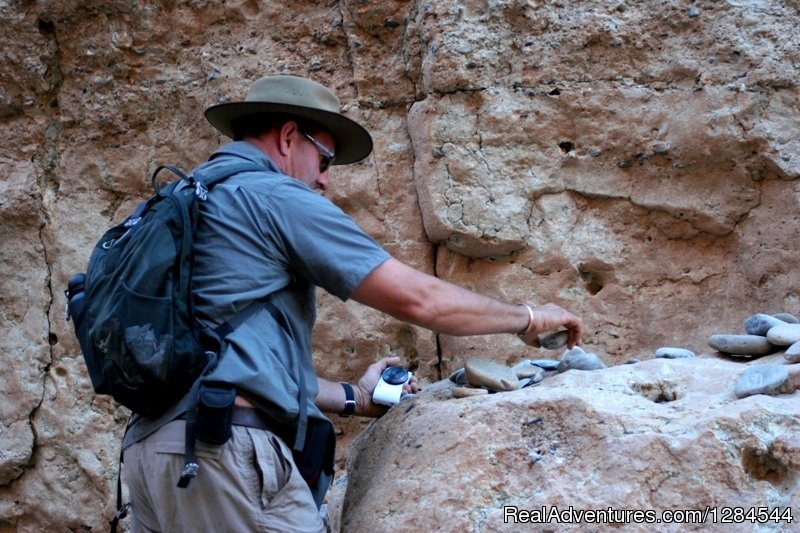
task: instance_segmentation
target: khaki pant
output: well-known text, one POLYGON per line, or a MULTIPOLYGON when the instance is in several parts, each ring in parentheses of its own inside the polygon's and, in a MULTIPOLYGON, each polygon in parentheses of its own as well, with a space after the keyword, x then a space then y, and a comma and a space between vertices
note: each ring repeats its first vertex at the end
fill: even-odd
POLYGON ((232 532, 324 532, 325 528, 309 489, 294 465, 290 451, 283 442, 269 431, 234 425, 232 438, 223 446, 211 446, 197 441, 198 474, 185 489, 176 486, 184 465, 184 441, 185 421, 179 420, 171 422, 149 437, 124 451, 124 475, 132 502, 132 532, 197 532, 201 531, 232 532))

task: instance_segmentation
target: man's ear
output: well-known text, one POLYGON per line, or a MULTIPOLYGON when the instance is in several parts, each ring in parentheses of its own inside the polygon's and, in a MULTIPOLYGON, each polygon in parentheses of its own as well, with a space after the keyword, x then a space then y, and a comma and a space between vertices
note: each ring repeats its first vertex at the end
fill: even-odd
POLYGON ((294 134, 299 131, 297 123, 293 121, 288 121, 282 125, 279 131, 278 144, 278 149, 282 157, 287 157, 293 148, 297 138, 294 134))

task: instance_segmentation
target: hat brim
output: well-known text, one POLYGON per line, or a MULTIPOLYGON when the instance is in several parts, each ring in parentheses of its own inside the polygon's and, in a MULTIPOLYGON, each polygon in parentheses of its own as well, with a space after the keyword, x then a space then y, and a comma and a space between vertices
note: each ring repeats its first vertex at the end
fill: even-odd
POLYGON ((234 125, 238 119, 251 115, 265 113, 283 113, 302 117, 317 123, 328 131, 333 137, 336 144, 334 165, 341 165, 353 163, 360 161, 369 155, 373 147, 373 142, 369 133, 358 123, 340 114, 314 108, 284 104, 260 102, 230 102, 209 107, 205 112, 206 119, 219 131, 229 137, 234 138, 234 125))

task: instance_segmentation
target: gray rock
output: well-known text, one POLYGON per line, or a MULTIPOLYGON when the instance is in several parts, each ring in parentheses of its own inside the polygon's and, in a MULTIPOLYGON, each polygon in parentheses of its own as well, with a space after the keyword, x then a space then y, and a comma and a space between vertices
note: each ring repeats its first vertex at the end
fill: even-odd
POLYGON ((467 385, 466 371, 464 368, 460 368, 452 373, 449 377, 450 381, 458 385, 467 385))
POLYGON ((519 379, 528 378, 537 375, 542 376, 544 371, 542 368, 536 365, 530 360, 523 360, 512 367, 512 369, 516 375, 519 379))
POLYGON ((689 350, 680 348, 668 347, 662 347, 657 349, 655 355, 656 358, 674 359, 691 358, 696 357, 695 353, 689 350))
POLYGON ((800 342, 796 342, 787 348, 785 352, 784 357, 789 361, 793 363, 800 362, 800 342))
POLYGON ((767 333, 767 338, 771 344, 779 346, 790 346, 800 340, 800 324, 791 324, 785 323, 772 327, 767 333))
POLYGON ((734 389, 735 395, 740 398, 758 394, 775 394, 788 379, 788 371, 783 367, 778 365, 766 364, 752 366, 748 368, 740 375, 735 384, 734 389))
POLYGON ((542 381, 543 377, 543 373, 529 378, 524 378, 520 380, 520 389, 526 388, 534 385, 542 381))
POLYGON ((765 336, 772 327, 787 323, 780 319, 766 314, 759 313, 751 316, 745 320, 744 327, 747 334, 765 336))
POLYGON ((525 385, 526 387, 540 382, 542 381, 544 377, 544 373, 540 373, 532 376, 529 378, 529 382, 525 385))
POLYGON ((766 337, 755 335, 735 335, 719 334, 710 336, 708 343, 710 347, 724 353, 736 355, 746 355, 755 356, 766 355, 772 352, 775 348, 766 337))
POLYGON ((558 370, 559 361, 552 359, 537 359, 535 360, 531 360, 531 363, 547 371, 558 370))
POLYGON ((510 368, 501 364, 486 360, 477 358, 473 358, 468 360, 465 367, 467 380, 470 385, 481 387, 496 391, 509 391, 519 389, 519 380, 514 371, 510 368))
POLYGON ((558 367, 558 372, 564 372, 571 369, 582 370, 595 370, 607 368, 605 364, 596 354, 585 352, 579 348, 574 348, 565 352, 560 361, 558 367))
POLYGON ((565 346, 569 338, 569 332, 564 330, 565 331, 559 331, 551 334, 540 336, 539 339, 540 347, 549 350, 556 350, 565 346))
POLYGON ((794 315, 789 313, 778 313, 773 316, 785 322, 795 324, 800 323, 800 319, 794 315))
POLYGON ((520 379, 520 389, 526 388, 534 385, 542 381, 543 377, 543 374, 541 374, 526 378, 520 379))

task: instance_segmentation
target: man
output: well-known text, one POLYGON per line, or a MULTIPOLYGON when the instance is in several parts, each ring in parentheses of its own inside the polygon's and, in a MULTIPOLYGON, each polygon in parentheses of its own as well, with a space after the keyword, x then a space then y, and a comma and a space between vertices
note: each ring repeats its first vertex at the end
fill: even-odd
MULTIPOLYGON (((317 82, 291 76, 264 77, 253 84, 244 102, 225 103, 208 108, 206 118, 221 132, 235 140, 219 148, 193 175, 201 179, 204 172, 243 163, 253 166, 217 185, 201 205, 201 221, 197 233, 194 277, 196 312, 210 327, 240 317, 240 323, 226 339, 218 365, 206 381, 235 385, 232 434, 224 445, 196 444, 200 471, 186 488, 175 487, 183 464, 186 399, 159 418, 135 420, 126 436, 124 461, 133 507, 135 531, 324 531, 317 508, 332 476, 332 438, 323 412, 377 417, 387 409, 372 402, 372 394, 385 367, 399 364, 399 358, 385 358, 371 365, 355 386, 318 379, 312 364, 311 333, 315 318, 315 287, 321 287, 344 300, 350 298, 397 318, 449 335, 512 333, 534 346, 541 332, 567 328, 570 348, 580 341, 582 320, 552 303, 537 307, 506 303, 471 292, 418 271, 393 258, 331 202, 314 191, 330 187, 328 167, 362 161, 372 150, 372 139, 363 127, 340 113, 337 96, 317 82), (299 475, 309 459, 311 474, 299 475)), ((414 378, 403 386, 408 394, 419 390, 414 378)))

